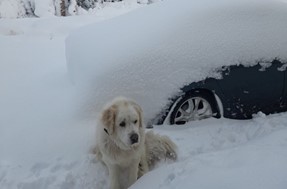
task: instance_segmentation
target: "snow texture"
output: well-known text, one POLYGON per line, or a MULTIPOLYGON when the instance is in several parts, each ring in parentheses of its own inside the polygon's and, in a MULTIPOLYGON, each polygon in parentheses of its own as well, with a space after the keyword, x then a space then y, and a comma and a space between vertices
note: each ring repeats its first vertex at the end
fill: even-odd
POLYGON ((188 129, 182 128, 178 132, 178 128, 171 134, 169 128, 166 132, 170 134, 179 143, 181 156, 179 162, 167 166, 163 166, 158 169, 151 172, 138 181, 131 189, 157 188, 162 189, 200 188, 207 189, 220 188, 245 189, 260 188, 266 189, 273 188, 286 188, 287 182, 285 178, 287 165, 286 160, 287 150, 283 150, 277 149, 287 144, 286 138, 287 134, 286 129, 274 131, 274 125, 285 128, 276 117, 272 116, 268 118, 259 117, 251 121, 212 120, 204 121, 200 123, 196 123, 188 129))
POLYGON ((0 18, 16 18, 25 17, 26 13, 25 7, 21 0, 0 0, 0 18))
POLYGON ((54 16, 55 14, 55 10, 54 1, 52 0, 42 0, 40 1, 34 0, 35 6, 35 15, 36 15, 40 17, 47 17, 54 16))
POLYGON ((79 86, 87 85, 90 91, 85 93, 92 95, 87 103, 97 112, 99 107, 102 107, 103 103, 118 95, 123 95, 136 99, 144 108, 146 120, 150 120, 168 104, 168 99, 179 93, 179 89, 186 84, 210 77, 220 78, 220 73, 216 70, 224 65, 237 64, 241 63, 247 66, 253 65, 260 60, 270 60, 277 57, 286 62, 287 56, 287 5, 284 1, 272 0, 221 0, 217 1, 207 0, 184 0, 178 1, 169 0, 154 4, 137 11, 103 22, 84 27, 71 33, 66 42, 66 53, 68 66, 71 78, 79 86), (101 102, 94 99, 105 99, 101 102))
MULTIPOLYGON (((70 82, 65 59, 65 38, 73 29, 121 14, 131 9, 127 8, 112 9, 112 11, 98 13, 99 17, 92 15, 64 18, 57 17, 33 19, 0 19, 0 84, 1 88, 0 97, 0 189, 108 189, 108 179, 107 170, 88 151, 94 146, 96 119, 88 117, 84 118, 79 115, 78 103, 80 93, 86 93, 70 82)), ((200 121, 196 121, 180 127, 163 126, 154 128, 154 132, 170 136, 179 147, 179 160, 175 163, 163 163, 140 179, 131 187, 132 189, 155 188, 167 189, 174 188, 203 188, 286 189, 287 183, 286 177, 287 173, 287 114, 283 113, 266 116, 260 112, 254 119, 245 121, 222 119, 212 119, 200 121)), ((97 101, 105 101, 100 97, 97 101)), ((152 110, 146 110, 147 115, 152 110)), ((151 90, 147 85, 146 90, 151 90)), ((150 104, 147 100, 144 104, 150 104)), ((106 43, 110 42, 108 37, 106 43)))
MULTIPOLYGON (((44 17, 48 17, 61 16, 61 0, 0 0, 0 18, 24 18, 28 16, 44 17)), ((99 2, 101 1, 96 2, 93 0, 87 1, 83 1, 78 7, 76 0, 69 0, 69 7, 67 7, 67 15, 71 16, 72 15, 83 15, 90 14, 98 16, 98 12, 102 14, 104 11, 106 18, 106 13, 112 11, 117 12, 121 11, 124 12, 128 12, 133 9, 137 7, 141 7, 146 5, 147 3, 142 3, 141 1, 133 0, 127 0, 112 2, 99 2), (107 9, 106 11, 101 9, 107 9)), ((150 1, 149 3, 153 3, 158 1, 150 1)))

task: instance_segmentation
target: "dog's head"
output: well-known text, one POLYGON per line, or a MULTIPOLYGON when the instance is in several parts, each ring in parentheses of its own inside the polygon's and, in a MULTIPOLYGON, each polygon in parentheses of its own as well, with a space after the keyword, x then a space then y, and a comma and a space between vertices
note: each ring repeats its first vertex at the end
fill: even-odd
POLYGON ((122 149, 128 150, 139 145, 141 141, 143 136, 143 131, 142 111, 140 106, 134 102, 125 98, 116 98, 112 103, 105 108, 103 112, 101 117, 101 121, 104 127, 106 133, 116 144, 118 146, 122 149))

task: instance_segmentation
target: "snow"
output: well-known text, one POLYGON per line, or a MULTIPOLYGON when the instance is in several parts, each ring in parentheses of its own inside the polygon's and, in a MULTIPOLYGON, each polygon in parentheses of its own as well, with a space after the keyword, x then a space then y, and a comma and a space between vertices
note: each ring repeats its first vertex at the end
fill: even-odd
POLYGON ((17 0, 0 0, 0 18, 4 17, 7 18, 16 18, 23 17, 26 13, 25 9, 23 5, 19 3, 21 1, 17 0))
MULTIPOLYGON (((286 160, 287 150, 282 151, 281 147, 287 145, 287 134, 283 124, 279 121, 282 117, 278 119, 278 115, 267 117, 258 117, 251 121, 217 120, 207 120, 188 125, 187 128, 178 129, 172 131, 172 137, 177 141, 180 146, 180 152, 181 156, 179 162, 171 165, 162 167, 146 175, 133 186, 134 189, 149 188, 162 188, 166 189, 183 188, 234 188, 232 189, 241 188, 286 188, 287 184, 285 171, 287 167, 286 160)), ((162 133, 171 133, 170 129, 162 133)))
MULTIPOLYGON (((108 189, 108 178, 107 171, 89 151, 94 144, 96 118, 85 116, 88 112, 78 112, 84 109, 78 107, 86 92, 80 87, 71 83, 66 65, 65 48, 65 40, 68 34, 74 29, 127 12, 130 8, 123 10, 114 8, 113 12, 99 13, 100 16, 89 15, 65 18, 54 17, 48 18, 30 18, 14 20, 10 19, 0 19, 0 87, 0 189, 93 189, 108 189)), ((179 160, 174 163, 163 163, 135 183, 132 189, 153 188, 263 188, 285 189, 287 185, 286 179, 287 169, 287 113, 276 114, 267 116, 259 112, 252 120, 245 120, 211 119, 193 122, 184 126, 172 127, 167 125, 155 127, 154 132, 170 136, 179 147, 179 160)), ((147 86, 146 91, 151 89, 147 86)), ((145 113, 149 113, 148 109, 145 113)))
MULTIPOLYGON (((60 10, 60 6, 61 0, 0 0, 0 18, 21 18, 29 16, 43 17, 45 18, 50 17, 61 16, 60 10), (27 15, 26 13, 27 10, 27 15)), ((119 12, 125 13, 130 11, 136 8, 141 7, 146 5, 145 2, 134 0, 127 0, 116 2, 104 2, 102 3, 98 2, 94 2, 96 6, 87 10, 77 5, 76 0, 71 0, 68 8, 68 12, 70 16, 75 15, 85 15, 89 14, 98 16, 98 14, 104 14, 105 18, 107 18, 108 14, 115 15, 109 12, 118 12, 115 14, 119 14, 119 12)), ((156 0, 151 2, 157 2, 156 0)))
POLYGON ((91 94, 87 102, 87 108, 93 108, 96 113, 106 101, 118 95, 123 95, 133 98, 141 104, 145 112, 145 119, 149 121, 165 107, 170 99, 180 92, 180 88, 189 83, 199 81, 208 77, 220 78, 221 74, 217 71, 221 66, 241 63, 247 66, 253 65, 259 60, 269 61, 277 57, 286 63, 287 45, 287 24, 286 20, 287 12, 287 3, 276 0, 224 0, 216 1, 209 0, 195 1, 185 0, 178 1, 169 0, 154 4, 142 9, 98 24, 94 24, 84 27, 72 32, 66 40, 66 50, 69 75, 77 86, 83 86, 88 85, 86 94, 91 94), (94 99, 104 99, 100 102, 94 99))
POLYGON ((44 0, 38 1, 36 0, 34 1, 35 5, 35 15, 36 15, 40 17, 48 17, 53 16, 55 15, 55 11, 54 2, 53 0, 44 0))

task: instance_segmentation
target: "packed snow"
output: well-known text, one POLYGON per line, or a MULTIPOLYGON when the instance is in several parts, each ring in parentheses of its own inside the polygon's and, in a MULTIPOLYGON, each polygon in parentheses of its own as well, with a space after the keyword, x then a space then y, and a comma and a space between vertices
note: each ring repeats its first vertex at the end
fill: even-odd
POLYGON ((146 120, 151 120, 168 105, 168 100, 177 95, 185 84, 202 80, 208 77, 220 78, 220 74, 217 70, 225 65, 237 64, 241 63, 248 66, 253 65, 260 60, 267 61, 278 57, 285 63, 287 59, 287 4, 282 1, 274 0, 221 0, 217 1, 209 0, 186 0, 176 1, 168 0, 161 3, 153 4, 143 9, 103 22, 84 27, 72 32, 67 39, 66 44, 67 62, 71 78, 78 86, 88 85, 90 100, 87 100, 87 106, 94 108, 102 107, 104 103, 115 95, 123 95, 133 98, 138 101, 146 112, 145 116, 146 120), (105 99, 97 102, 98 98, 105 99))
MULTIPOLYGON (((0 19, 0 108, 0 189, 7 189, 108 189, 108 174, 105 168, 90 151, 94 144, 95 136, 96 118, 87 116, 89 110, 78 107, 85 99, 80 99, 87 96, 86 91, 71 82, 67 69, 65 51, 65 40, 69 33, 76 28, 116 16, 132 9, 120 7, 112 10, 91 15, 63 18, 56 17, 48 18, 29 18, 16 20, 0 19)), ((169 135, 178 146, 179 160, 174 163, 162 163, 135 183, 131 189, 154 188, 168 189, 173 188, 236 188, 285 189, 287 185, 287 113, 276 114, 267 116, 259 112, 252 120, 245 121, 222 119, 212 119, 197 121, 181 126, 175 127, 167 125, 154 127, 155 133, 169 135)), ((145 91, 153 90, 146 85, 145 91)), ((146 110, 145 115, 153 110, 146 110)), ((110 42, 108 36, 106 43, 110 42)), ((94 99, 100 101, 105 99, 94 99)))

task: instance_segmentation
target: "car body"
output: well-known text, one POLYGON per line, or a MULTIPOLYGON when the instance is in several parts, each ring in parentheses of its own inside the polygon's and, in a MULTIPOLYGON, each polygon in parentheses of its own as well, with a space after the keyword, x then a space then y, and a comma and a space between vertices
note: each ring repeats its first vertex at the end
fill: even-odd
POLYGON ((66 41, 66 51, 69 75, 77 86, 85 86, 88 92, 88 105, 98 110, 107 101, 117 96, 126 96, 135 100, 141 105, 144 111, 145 120, 149 125, 166 123, 171 124, 210 117, 223 117, 240 119, 251 118, 254 113, 261 111, 267 114, 286 110, 285 71, 287 61, 287 3, 280 0, 220 0, 215 2, 211 0, 167 0, 107 21, 84 27, 71 33, 66 41))
MULTIPOLYGON (((270 62, 259 62, 256 65, 248 67, 241 65, 235 65, 219 68, 220 72, 222 72, 222 78, 218 79, 212 78, 207 78, 201 81, 188 84, 181 89, 183 94, 175 97, 174 98, 169 109, 161 113, 161 118, 156 117, 157 124, 162 124, 167 119, 168 122, 174 124, 180 124, 192 120, 201 119, 212 116, 218 118, 222 116, 226 118, 237 119, 248 119, 252 118, 253 114, 260 112, 267 114, 285 111, 287 110, 287 83, 286 79, 287 73, 285 69, 286 64, 276 59, 270 62), (182 102, 183 105, 186 100, 193 98, 198 97, 207 101, 212 114, 206 113, 206 114, 191 116, 185 120, 175 120, 176 114, 178 110, 178 99, 185 98, 182 102), (222 109, 220 110, 219 104, 222 109)), ((201 107, 202 110, 205 107, 201 107)))

